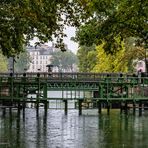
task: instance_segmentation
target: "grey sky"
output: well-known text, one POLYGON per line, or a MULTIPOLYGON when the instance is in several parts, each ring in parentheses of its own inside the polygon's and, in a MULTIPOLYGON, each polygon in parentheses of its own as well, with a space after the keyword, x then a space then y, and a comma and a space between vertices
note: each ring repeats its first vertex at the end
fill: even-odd
MULTIPOLYGON (((76 53, 78 49, 78 44, 73 41, 71 41, 71 37, 74 37, 75 35, 75 30, 77 30, 73 27, 66 27, 66 30, 63 32, 67 34, 67 37, 64 38, 64 43, 68 45, 68 49, 69 49, 76 54, 76 53)), ((31 45, 35 45, 33 44, 38 41, 37 37, 36 39, 35 37, 33 41, 31 41, 31 45)), ((48 44, 50 47, 52 44, 50 41, 49 43, 45 43, 48 44)))
POLYGON ((68 49, 72 50, 75 54, 76 53, 78 49, 78 44, 70 40, 72 36, 73 38, 75 35, 75 28, 73 27, 67 27, 65 31, 65 33, 68 35, 66 36, 68 37, 64 38, 64 42, 68 45, 68 49))

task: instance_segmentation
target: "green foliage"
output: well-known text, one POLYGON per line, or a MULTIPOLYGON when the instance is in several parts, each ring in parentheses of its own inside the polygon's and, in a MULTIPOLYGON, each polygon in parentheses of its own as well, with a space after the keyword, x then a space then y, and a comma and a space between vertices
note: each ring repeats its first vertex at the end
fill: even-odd
POLYGON ((104 40, 102 43, 95 47, 95 45, 91 46, 92 47, 81 46, 78 51, 77 54, 79 61, 79 70, 83 72, 91 72, 89 71, 96 72, 134 72, 135 68, 135 62, 139 60, 143 60, 145 57, 145 49, 141 47, 134 46, 135 40, 135 38, 128 38, 122 42, 120 37, 118 37, 114 39, 116 42, 116 46, 113 47, 116 49, 111 49, 111 51, 114 51, 113 54, 105 52, 104 46, 106 43, 104 40))
POLYGON ((80 47, 77 53, 77 57, 78 57, 79 61, 78 68, 79 66, 79 71, 84 72, 90 72, 92 70, 96 63, 96 52, 95 45, 94 45, 90 47, 88 47, 84 46, 80 47))
POLYGON ((64 24, 66 25, 77 26, 80 24, 80 20, 82 20, 83 12, 83 0, 82 1, 76 0, 1 0, 0 5, 0 47, 2 50, 3 54, 8 56, 9 57, 18 54, 23 51, 23 45, 27 43, 28 43, 28 41, 34 37, 38 37, 40 41, 40 43, 46 42, 50 40, 51 42, 53 37, 57 38, 57 45, 60 46, 61 44, 61 48, 64 48, 62 42, 63 42, 63 38, 65 35, 63 32, 64 28, 64 24))
POLYGON ((24 52, 20 53, 15 59, 14 67, 14 71, 20 73, 18 72, 23 72, 29 69, 29 65, 31 61, 31 59, 28 52, 26 51, 28 50, 24 50, 24 52))
POLYGON ((58 67, 60 72, 69 71, 67 72, 72 71, 74 70, 74 66, 78 65, 77 64, 77 59, 76 55, 69 50, 66 52, 62 52, 58 50, 59 51, 55 51, 52 55, 52 60, 51 64, 58 67))
POLYGON ((77 29, 76 36, 74 40, 79 43, 80 47, 78 51, 78 55, 80 63, 79 62, 79 67, 81 71, 107 71, 111 72, 120 71, 124 71, 133 72, 134 68, 133 61, 139 59, 144 59, 144 48, 140 45, 144 44, 143 47, 147 48, 148 36, 148 25, 147 21, 148 15, 148 2, 146 1, 132 0, 134 1, 124 0, 121 1, 117 0, 85 0, 86 6, 86 10, 89 15, 89 20, 88 18, 84 24, 77 29), (87 57, 88 53, 85 49, 92 46, 94 43, 97 47, 97 51, 93 51, 97 56, 97 63, 96 60, 96 56, 91 59, 87 57), (140 41, 138 47, 133 46, 136 40, 140 41), (93 67, 88 66, 89 61, 95 60, 95 61, 91 66, 93 67), (83 52, 86 56, 82 58, 83 52), (123 65, 123 70, 121 66, 121 65, 123 65), (131 37, 133 38, 131 42, 131 37))
POLYGON ((127 38, 130 37, 135 37, 141 39, 147 46, 148 38, 148 20, 147 22, 148 14, 148 1, 131 0, 133 1, 125 0, 120 1, 118 0, 110 0, 112 1, 104 0, 84 0, 87 4, 88 9, 87 9, 89 14, 92 14, 89 16, 91 16, 83 26, 81 26, 77 32, 75 40, 82 46, 84 45, 86 46, 90 46, 95 43, 97 45, 99 44, 101 40, 104 40, 106 44, 104 46, 105 51, 110 53, 114 52, 113 49, 116 50, 116 42, 115 38, 119 36, 119 34, 122 38, 122 40, 127 38))
POLYGON ((84 25, 80 26, 79 28, 76 32, 76 37, 72 39, 74 40, 74 41, 79 43, 79 45, 84 46, 89 46, 87 47, 94 45, 92 44, 97 43, 98 39, 97 36, 98 32, 98 28, 97 27, 95 27, 99 25, 96 19, 94 19, 90 21, 84 25))
POLYGON ((7 72, 8 70, 7 65, 9 64, 7 62, 7 58, 3 56, 1 52, 0 53, 0 72, 7 72))
POLYGON ((135 72, 135 67, 138 60, 144 60, 145 56, 146 52, 145 54, 145 49, 143 47, 139 46, 135 46, 135 40, 137 39, 133 38, 127 38, 124 42, 126 43, 124 44, 125 46, 126 51, 123 58, 123 61, 128 61, 128 72, 135 72))
POLYGON ((117 41, 118 46, 116 50, 117 50, 117 52, 113 54, 107 54, 104 49, 104 46, 105 42, 104 42, 96 47, 97 49, 97 61, 95 66, 93 70, 91 71, 96 72, 127 72, 128 68, 127 66, 128 62, 123 60, 125 53, 125 49, 123 41, 120 46, 120 39, 118 38, 116 38, 116 43, 117 41))

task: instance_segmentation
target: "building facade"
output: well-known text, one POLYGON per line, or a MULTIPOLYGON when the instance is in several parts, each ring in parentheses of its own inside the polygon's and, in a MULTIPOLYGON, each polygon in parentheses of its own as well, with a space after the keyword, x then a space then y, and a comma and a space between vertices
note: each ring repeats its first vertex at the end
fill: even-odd
POLYGON ((27 47, 27 49, 31 58, 31 61, 29 69, 28 68, 27 72, 46 72, 48 71, 48 67, 45 67, 51 63, 52 55, 52 54, 54 50, 54 48, 47 45, 42 45, 40 46, 35 47, 31 46, 27 47))
MULTIPOLYGON (((55 72, 72 72, 77 71, 77 67, 76 63, 73 63, 71 66, 73 67, 70 69, 68 69, 68 66, 66 69, 62 69, 61 71, 61 63, 58 63, 58 65, 52 65, 52 61, 54 58, 53 54, 54 56, 59 50, 61 53, 61 49, 55 47, 54 44, 51 46, 45 45, 41 45, 36 47, 32 46, 27 47, 27 50, 30 56, 31 60, 29 68, 27 71, 28 72, 49 72, 49 66, 53 67, 52 68, 52 71, 55 72)), ((62 53, 63 57, 59 57, 63 59, 64 59, 65 55, 66 54, 62 53)), ((66 50, 68 50, 67 45, 65 45, 66 50)))

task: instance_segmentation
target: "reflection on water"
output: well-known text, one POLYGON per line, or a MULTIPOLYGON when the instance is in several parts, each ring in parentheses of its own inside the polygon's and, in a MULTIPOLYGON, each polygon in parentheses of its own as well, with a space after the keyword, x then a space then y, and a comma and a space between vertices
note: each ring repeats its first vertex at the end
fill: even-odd
POLYGON ((38 117, 35 109, 26 109, 25 116, 22 115, 22 113, 18 114, 16 110, 13 110, 10 116, 9 111, 4 115, 0 109, 0 148, 146 148, 148 145, 148 125, 147 127, 148 119, 148 112, 144 112, 143 116, 139 117, 137 114, 136 116, 130 115, 120 115, 119 111, 112 110, 110 115, 108 116, 105 111, 102 115, 98 115, 96 110, 84 110, 82 116, 78 116, 78 110, 69 110, 67 117, 62 110, 48 110, 47 116, 44 116, 44 110, 40 109, 38 117))

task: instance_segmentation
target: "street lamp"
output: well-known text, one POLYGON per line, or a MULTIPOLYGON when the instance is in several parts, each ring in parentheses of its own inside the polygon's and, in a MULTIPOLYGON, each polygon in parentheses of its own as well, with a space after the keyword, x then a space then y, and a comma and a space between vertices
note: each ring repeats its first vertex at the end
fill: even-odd
POLYGON ((15 57, 13 56, 12 55, 9 59, 9 66, 10 74, 11 72, 13 76, 14 74, 14 64, 16 61, 15 62, 15 57))
POLYGON ((53 67, 53 65, 49 64, 45 66, 48 68, 48 73, 52 73, 53 67))

